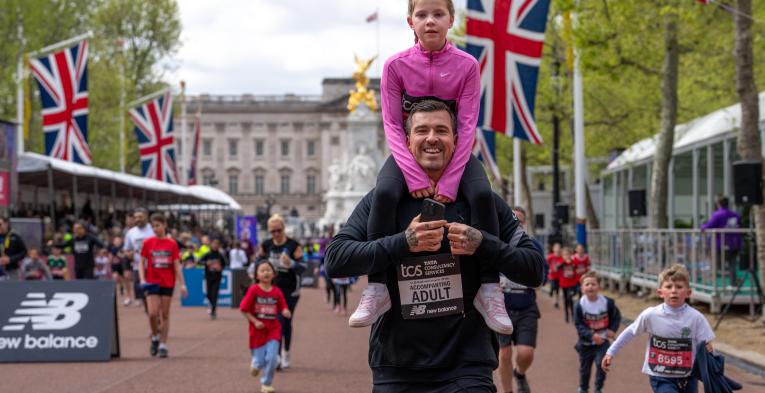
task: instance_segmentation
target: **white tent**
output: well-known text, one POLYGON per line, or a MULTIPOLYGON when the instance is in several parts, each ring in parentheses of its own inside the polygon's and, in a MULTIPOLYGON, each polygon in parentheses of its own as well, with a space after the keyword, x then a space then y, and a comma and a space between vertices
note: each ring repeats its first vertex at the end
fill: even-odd
POLYGON ((70 162, 34 153, 26 152, 19 155, 17 169, 20 187, 29 186, 49 189, 52 194, 57 190, 72 190, 74 194, 81 193, 93 194, 103 197, 150 200, 156 204, 217 205, 217 209, 238 211, 242 208, 236 201, 223 191, 207 186, 180 186, 132 175, 70 162))

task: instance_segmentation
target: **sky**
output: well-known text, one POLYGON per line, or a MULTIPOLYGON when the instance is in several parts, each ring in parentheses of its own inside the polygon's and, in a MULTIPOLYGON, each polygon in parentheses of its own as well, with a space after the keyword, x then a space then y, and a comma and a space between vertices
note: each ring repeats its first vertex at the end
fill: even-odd
MULTIPOLYGON (((175 86, 184 79, 189 94, 282 94, 291 93, 300 95, 321 94, 321 80, 326 77, 349 77, 354 69, 354 52, 366 59, 377 53, 377 22, 367 23, 365 19, 379 8, 380 56, 371 67, 368 76, 378 77, 385 58, 414 44, 412 33, 406 22, 407 0, 178 0, 183 28, 181 35, 182 47, 170 62, 174 68, 167 73, 167 79, 175 86)), ((464 7, 464 0, 454 2, 457 8, 464 7)))

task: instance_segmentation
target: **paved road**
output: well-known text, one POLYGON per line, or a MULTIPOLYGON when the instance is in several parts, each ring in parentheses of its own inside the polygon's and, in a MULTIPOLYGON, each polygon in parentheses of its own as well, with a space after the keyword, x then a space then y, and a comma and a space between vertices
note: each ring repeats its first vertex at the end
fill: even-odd
MULTIPOLYGON (((229 392, 258 392, 258 381, 248 375, 249 355, 247 348, 247 325, 237 310, 220 310, 218 320, 210 321, 203 309, 180 308, 176 305, 172 312, 170 359, 155 359, 148 356, 147 323, 140 308, 120 308, 122 358, 106 363, 30 364, 0 364, 0 392, 102 393, 145 392, 158 393, 229 392)), ((371 377, 367 364, 368 329, 351 329, 346 326, 346 317, 332 313, 323 298, 323 290, 306 289, 297 307, 293 348, 293 368, 277 374, 274 385, 280 393, 357 393, 370 391, 371 377)), ((549 298, 542 296, 539 301, 542 313, 539 349, 535 363, 528 375, 535 393, 576 392, 578 362, 573 346, 575 338, 574 326, 563 323, 562 311, 552 308, 549 298)), ((635 342, 621 354, 606 384, 607 391, 633 393, 650 391, 645 377, 639 373, 644 342, 635 342)), ((747 384, 744 392, 765 392, 765 380, 732 368, 729 375, 747 384)), ((352 306, 356 304, 360 291, 358 287, 348 296, 352 306)))

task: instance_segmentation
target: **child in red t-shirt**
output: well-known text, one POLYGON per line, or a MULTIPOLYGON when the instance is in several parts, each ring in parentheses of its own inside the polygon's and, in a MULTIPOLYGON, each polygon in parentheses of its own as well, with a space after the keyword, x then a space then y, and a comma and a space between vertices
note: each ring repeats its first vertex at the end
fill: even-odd
POLYGON ((575 270, 577 285, 577 293, 579 294, 579 298, 581 298, 581 279, 584 274, 589 271, 590 261, 589 255, 587 254, 583 245, 578 243, 575 249, 575 253, 572 257, 573 262, 575 266, 575 270))
POLYGON ((558 266, 562 263, 561 250, 561 244, 557 242, 553 243, 551 252, 546 257, 548 265, 548 276, 547 278, 550 283, 550 296, 554 298, 554 304, 555 308, 559 308, 558 301, 560 290, 558 266))
POLYGON ((277 358, 281 336, 281 325, 276 316, 280 313, 285 318, 291 318, 291 314, 288 308, 282 291, 272 283, 276 273, 274 268, 269 262, 264 260, 257 265, 255 270, 257 284, 250 287, 240 305, 240 310, 249 323, 249 344, 252 354, 250 373, 253 377, 257 377, 263 369, 263 374, 260 380, 262 393, 270 393, 275 392, 272 384, 277 362, 277 358))
POLYGON ((573 297, 577 290, 577 284, 576 267, 573 261, 571 251, 568 247, 564 247, 561 252, 563 262, 558 266, 560 286, 563 292, 564 304, 565 321, 569 323, 569 317, 573 318, 573 297))
POLYGON ((151 332, 151 341, 150 352, 151 356, 168 357, 168 352, 166 344, 169 332, 169 313, 176 280, 180 281, 182 297, 186 297, 188 293, 185 284, 180 262, 178 246, 175 240, 166 235, 166 220, 163 214, 155 213, 149 218, 156 237, 145 238, 141 251, 141 262, 139 266, 139 274, 141 286, 145 294, 151 332))

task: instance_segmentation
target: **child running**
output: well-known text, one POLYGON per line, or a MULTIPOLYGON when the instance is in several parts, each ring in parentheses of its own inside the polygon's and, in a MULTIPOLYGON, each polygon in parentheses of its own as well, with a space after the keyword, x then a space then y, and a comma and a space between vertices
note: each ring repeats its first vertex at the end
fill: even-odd
POLYGON ((144 240, 141 250, 141 261, 139 265, 139 275, 141 287, 145 294, 151 332, 150 356, 168 357, 168 350, 166 345, 169 333, 169 320, 170 308, 176 280, 181 283, 181 293, 184 298, 188 295, 181 267, 178 247, 176 241, 167 235, 166 229, 167 225, 165 216, 159 212, 151 215, 150 221, 155 236, 144 240))
POLYGON ((574 255, 571 257, 574 263, 577 285, 577 292, 581 298, 582 294, 581 287, 581 280, 584 274, 589 271, 590 265, 590 260, 589 256, 586 252, 584 246, 581 244, 577 244, 576 246, 574 255))
POLYGON ((578 393, 587 393, 589 389, 589 383, 593 362, 596 366, 595 393, 601 393, 606 379, 606 375, 601 366, 601 362, 605 355, 610 343, 619 327, 621 320, 620 312, 612 298, 601 295, 598 276, 595 272, 590 271, 583 274, 581 278, 581 286, 583 295, 574 306, 574 322, 579 337, 575 348, 579 354, 580 370, 580 383, 578 393))
POLYGON ((602 362, 602 367, 605 372, 609 371, 614 358, 623 346, 644 332, 649 334, 642 371, 650 376, 650 383, 654 393, 696 393, 698 388, 697 380, 691 374, 696 353, 696 347, 700 341, 705 341, 707 351, 712 351, 711 342, 715 336, 706 318, 698 311, 686 303, 686 299, 690 296, 692 291, 689 285, 689 273, 683 265, 675 264, 660 272, 658 294, 663 300, 662 304, 648 308, 641 313, 636 320, 623 331, 609 349, 602 362))
MULTIPOLYGON (((385 135, 392 153, 379 173, 367 227, 368 239, 373 240, 395 233, 395 218, 390 215, 407 191, 415 198, 433 197, 441 203, 450 203, 456 200, 458 190, 464 195, 472 211, 470 226, 498 236, 499 227, 490 186, 482 165, 471 155, 480 105, 480 71, 477 61, 471 55, 454 47, 446 38, 448 30, 453 26, 455 12, 453 0, 409 0, 407 21, 415 36, 414 46, 389 58, 385 63, 381 81, 381 100, 385 135), (454 155, 438 184, 432 184, 424 171, 417 163, 408 148, 404 126, 410 107, 424 99, 444 101, 457 115, 457 140, 454 155)), ((491 329, 503 334, 512 334, 512 323, 507 314, 499 284, 499 273, 488 266, 481 266, 481 286, 472 303, 491 329)), ((391 308, 390 296, 386 286, 386 271, 369 275, 369 285, 363 292, 359 306, 349 319, 350 327, 361 327, 370 325, 391 308)))
POLYGON ((573 317, 573 299, 574 295, 577 291, 577 286, 576 267, 572 258, 571 251, 567 246, 561 249, 562 258, 562 262, 557 266, 558 270, 560 287, 563 292, 564 302, 564 311, 566 324, 570 320, 569 316, 573 317))
POLYGON ((259 376, 262 370, 263 374, 260 379, 262 393, 274 393, 273 380, 276 369, 281 337, 281 325, 277 318, 278 313, 285 318, 291 318, 291 314, 288 308, 282 291, 272 283, 277 272, 267 260, 261 260, 256 267, 256 284, 250 287, 240 305, 240 310, 249 323, 249 344, 252 354, 250 373, 253 377, 259 376))
POLYGON ((561 243, 555 242, 552 246, 551 252, 546 257, 548 265, 548 280, 550 284, 550 296, 554 298, 554 307, 559 309, 559 302, 558 302, 560 290, 560 275, 558 267, 563 261, 561 254, 561 243))

